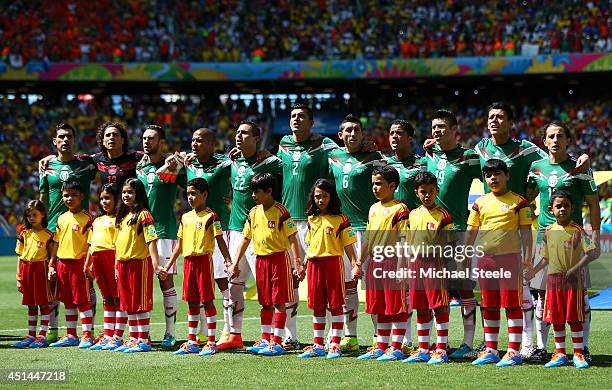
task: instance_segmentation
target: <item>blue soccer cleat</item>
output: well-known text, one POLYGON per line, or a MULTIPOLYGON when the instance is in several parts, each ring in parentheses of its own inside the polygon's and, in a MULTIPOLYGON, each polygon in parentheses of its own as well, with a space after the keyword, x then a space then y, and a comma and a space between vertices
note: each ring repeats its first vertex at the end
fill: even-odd
POLYGON ((116 347, 113 351, 116 352, 124 352, 124 351, 133 347, 137 345, 137 341, 135 340, 130 340, 125 342, 120 346, 116 347))
POLYGON ((342 351, 340 347, 336 345, 331 345, 333 346, 329 348, 326 358, 329 359, 336 359, 341 357, 342 355, 342 351))
POLYGON ((438 351, 431 353, 429 361, 428 360, 427 364, 432 365, 438 365, 446 363, 448 363, 449 359, 446 353, 447 352, 436 352, 438 351))
POLYGON ((485 351, 480 352, 477 359, 472 362, 472 365, 478 365, 497 364, 501 360, 498 355, 494 354, 485 350, 485 351))
POLYGON ((51 347, 67 347, 78 346, 79 344, 79 340, 75 337, 70 335, 66 335, 59 340, 49 345, 51 347))
POLYGON ((197 345, 198 344, 189 343, 187 342, 182 344, 180 348, 176 351, 173 353, 176 355, 197 354, 201 351, 199 349, 197 345))
POLYGON ((78 348, 81 349, 88 349, 94 345, 94 341, 91 337, 83 336, 80 341, 78 345, 78 348))
POLYGON ((218 353, 220 351, 219 350, 216 344, 206 344, 199 353, 200 356, 210 356, 218 353))
POLYGON ((467 359, 470 357, 466 356, 466 355, 474 350, 471 348, 466 344, 461 344, 459 348, 452 353, 449 357, 450 359, 455 360, 467 359))
POLYGON ((104 346, 106 346, 113 339, 107 336, 100 336, 90 348, 89 346, 89 350, 102 350, 104 346))
POLYGON ((47 345, 49 345, 47 341, 46 336, 37 336, 34 342, 33 342, 27 347, 30 348, 44 348, 49 346, 47 345))
POLYGON ((584 355, 580 353, 574 353, 573 359, 573 363, 576 368, 581 369, 589 368, 590 367, 584 355))
POLYGON ((546 368, 553 368, 565 366, 569 365, 569 361, 566 355, 564 354, 558 353, 554 353, 550 361, 543 366, 546 368))
POLYGON ((522 365, 523 360, 521 356, 517 353, 513 352, 507 352, 503 357, 496 365, 498 367, 503 367, 518 366, 522 365))
POLYGON ((320 347, 311 346, 307 346, 302 353, 297 356, 299 358, 310 358, 321 357, 326 355, 326 353, 324 349, 320 347))
POLYGON ((174 347, 176 343, 176 339, 173 335, 169 333, 165 333, 163 338, 161 342, 161 347, 165 349, 170 349, 174 347))
POLYGON ((273 342, 269 344, 267 348, 265 348, 261 349, 258 353, 258 355, 267 356, 280 356, 284 354, 285 354, 285 350, 281 345, 274 342, 273 342))
POLYGON ((25 348, 32 344, 34 341, 35 343, 36 338, 33 336, 28 335, 21 340, 13 344, 13 347, 16 348, 25 348))
POLYGON ((378 348, 374 348, 363 354, 357 357, 357 359, 362 360, 368 360, 377 359, 385 354, 384 350, 378 348))
POLYGON ((400 361, 404 359, 405 357, 404 353, 399 349, 396 349, 392 347, 388 349, 387 350, 384 355, 381 356, 376 359, 378 361, 400 361))
POLYGON ((419 349, 418 351, 412 352, 410 356, 402 361, 404 363, 409 363, 407 364, 416 363, 427 363, 430 359, 431 358, 430 354, 426 351, 419 349))
POLYGON ((246 351, 254 354, 258 354, 260 350, 268 348, 269 344, 269 341, 265 340, 260 340, 262 341, 257 342, 252 346, 246 348, 246 351))
POLYGON ((117 348, 121 347, 123 345, 123 341, 122 339, 118 339, 112 338, 114 339, 110 339, 107 344, 103 347, 102 346, 102 350, 114 350, 117 348))
POLYGON ((152 348, 150 344, 145 342, 138 342, 136 345, 123 351, 125 353, 134 353, 147 352, 151 352, 152 348))

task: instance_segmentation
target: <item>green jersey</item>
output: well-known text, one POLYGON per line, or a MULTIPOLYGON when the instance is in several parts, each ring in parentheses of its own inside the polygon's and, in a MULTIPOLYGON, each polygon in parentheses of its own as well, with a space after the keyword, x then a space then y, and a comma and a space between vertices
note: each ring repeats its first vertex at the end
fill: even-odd
POLYGON ((336 188, 341 204, 341 210, 348 218, 354 230, 366 230, 368 218, 369 209, 377 200, 374 196, 372 190, 372 171, 377 167, 386 165, 383 156, 378 152, 365 152, 349 153, 343 148, 338 148, 330 151, 329 164, 329 177, 335 181, 336 188))
POLYGON ((549 204, 552 193, 557 189, 562 189, 566 190, 570 193, 574 207, 571 217, 572 220, 581 226, 583 225, 581 206, 584 200, 584 195, 591 195, 597 193, 597 188, 590 169, 585 173, 580 173, 575 170, 576 164, 576 160, 570 157, 558 164, 551 162, 549 158, 542 159, 533 163, 530 169, 528 178, 527 187, 532 188, 537 188, 540 196, 540 210, 538 220, 539 231, 557 221, 555 217, 548 209, 549 204))
POLYGON ((214 153, 205 163, 200 163, 197 159, 185 166, 187 177, 187 181, 197 178, 204 178, 208 184, 208 189, 207 206, 211 208, 218 216, 223 230, 227 230, 230 217, 230 210, 224 199, 226 196, 230 196, 231 192, 230 180, 231 174, 231 160, 224 155, 214 153))
POLYGON ((399 160, 394 156, 386 158, 386 162, 398 171, 400 178, 400 183, 395 192, 395 199, 403 202, 411 211, 421 205, 415 193, 414 181, 417 174, 422 171, 426 170, 426 165, 422 162, 421 158, 414 155, 412 155, 403 160, 399 160))
POLYGON ((428 171, 434 173, 437 179, 439 188, 439 192, 436 198, 436 202, 450 213, 454 223, 456 230, 463 231, 467 228, 468 205, 469 193, 473 179, 477 178, 481 179, 481 173, 479 159, 473 150, 465 148, 459 145, 453 149, 444 151, 440 150, 439 146, 435 145, 430 152, 426 154, 425 159, 428 171))
POLYGON ((313 136, 302 142, 296 142, 291 135, 286 135, 281 139, 277 155, 281 160, 283 164, 283 173, 282 202, 290 213, 291 217, 295 220, 307 220, 305 209, 309 193, 316 180, 320 178, 326 177, 328 169, 328 159, 330 151, 339 147, 332 140, 326 137, 317 137, 313 141, 313 136))
POLYGON ((48 195, 48 203, 47 208, 48 224, 47 228, 54 233, 57 226, 57 220, 60 215, 69 210, 63 202, 62 193, 62 186, 64 182, 75 181, 79 182, 84 195, 82 206, 84 210, 89 211, 90 186, 92 181, 95 177, 97 170, 93 160, 90 156, 80 155, 68 162, 63 162, 55 157, 48 163, 47 168, 40 178, 39 187, 40 193, 48 195))
POLYGON ((136 176, 143 184, 147 194, 149 205, 149 209, 153 217, 155 229, 159 238, 175 240, 177 237, 177 220, 175 214, 175 208, 178 186, 185 187, 186 183, 186 176, 184 172, 180 173, 175 182, 176 183, 165 183, 160 180, 156 171, 166 163, 162 160, 155 163, 145 162, 147 163, 138 162, 136 166, 136 176))
MULTIPOLYGON (((494 145, 492 138, 483 138, 475 147, 475 151, 480 159, 480 164, 481 170, 486 161, 493 158, 497 158, 503 161, 507 164, 510 177, 508 183, 508 189, 524 197, 526 196, 526 190, 527 178, 531 164, 534 162, 547 157, 546 153, 536 145, 529 141, 525 140, 519 140, 512 138, 502 145, 494 145)), ((486 194, 490 191, 483 176, 484 189, 486 194)))
POLYGON ((228 229, 242 232, 249 212, 255 205, 255 203, 251 196, 250 181, 256 174, 265 172, 275 175, 282 175, 283 171, 282 162, 277 156, 270 156, 262 160, 257 160, 257 156, 255 155, 249 158, 245 158, 241 157, 231 163, 231 181, 233 193, 233 198, 228 229))

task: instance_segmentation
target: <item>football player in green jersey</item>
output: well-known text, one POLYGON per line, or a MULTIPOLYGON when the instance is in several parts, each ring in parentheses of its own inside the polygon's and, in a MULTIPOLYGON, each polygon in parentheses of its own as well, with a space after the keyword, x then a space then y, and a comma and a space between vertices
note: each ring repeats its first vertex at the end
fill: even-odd
MULTIPOLYGON (((581 205, 586 201, 589 207, 592 230, 592 239, 596 246, 597 257, 599 255, 600 227, 601 218, 597 188, 590 170, 586 172, 576 171, 577 161, 568 154, 568 147, 572 139, 571 130, 561 122, 553 121, 544 127, 543 142, 548 150, 548 157, 531 164, 527 185, 527 198, 531 201, 539 195, 540 199, 540 211, 538 219, 538 237, 534 265, 541 261, 540 249, 542 244, 542 238, 544 229, 556 220, 554 216, 548 207, 552 193, 555 189, 563 189, 569 191, 574 205, 581 205)), ((548 327, 542 320, 546 283, 546 268, 531 280, 530 286, 538 290, 538 303, 536 309, 536 324, 538 349, 534 352, 535 356, 544 355, 547 345, 548 327)), ((590 329, 590 311, 587 294, 584 296, 585 317, 584 332, 585 358, 590 358, 588 351, 588 337, 590 329)), ((582 226, 583 222, 581 208, 576 206, 571 216, 572 220, 582 226)), ((590 287, 590 279, 588 273, 588 267, 585 267, 583 275, 585 276, 584 288, 590 287)))
MULTIPOLYGON (((162 153, 165 142, 165 131, 160 125, 148 125, 142 135, 142 143, 145 156, 136 166, 136 176, 143 184, 146 190, 150 208, 155 223, 155 227, 159 237, 157 244, 160 264, 162 267, 170 260, 176 240, 177 230, 177 223, 175 213, 175 208, 178 186, 186 187, 186 174, 180 174, 174 183, 166 183, 160 180, 156 171, 164 165, 164 161, 162 153)), ((163 339, 161 344, 163 348, 171 348, 176 344, 175 328, 177 305, 177 296, 174 284, 173 277, 177 272, 176 262, 168 271, 167 277, 163 280, 159 279, 159 285, 163 294, 166 328, 163 339)))
MULTIPOLYGON (((344 143, 345 147, 332 150, 329 157, 329 177, 335 181, 335 185, 341 202, 341 209, 350 221, 357 240, 355 245, 356 253, 361 253, 365 238, 365 232, 370 207, 377 201, 370 189, 371 185, 371 173, 377 167, 386 165, 383 156, 378 152, 371 151, 369 152, 363 151, 363 142, 364 136, 362 126, 358 118, 352 115, 347 115, 340 124, 338 136, 344 143)), ((344 255, 344 263, 347 299, 347 309, 356 304, 348 299, 357 299, 357 281, 353 276, 350 260, 344 255)), ((352 319, 347 322, 345 330, 346 340, 357 335, 357 310, 352 315, 352 319)), ((376 316, 372 315, 373 325, 376 330, 376 316)))

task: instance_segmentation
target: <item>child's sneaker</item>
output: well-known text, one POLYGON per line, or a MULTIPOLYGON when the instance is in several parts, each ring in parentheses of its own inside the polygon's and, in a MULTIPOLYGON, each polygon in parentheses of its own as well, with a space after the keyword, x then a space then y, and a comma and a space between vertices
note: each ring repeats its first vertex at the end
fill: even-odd
POLYGON ((307 346, 302 353, 298 355, 298 358, 312 358, 325 356, 326 354, 325 350, 322 347, 318 346, 317 347, 313 346, 307 346))
POLYGON ((219 352, 219 350, 216 344, 211 344, 209 343, 205 345, 199 353, 200 356, 210 356, 215 354, 219 352))
POLYGON ((35 341, 31 343, 28 347, 29 348, 43 348, 48 347, 48 343, 46 337, 44 336, 40 336, 40 335, 36 337, 35 341))
POLYGON ((569 361, 566 355, 561 353, 555 353, 550 361, 543 366, 546 368, 553 368, 565 366, 569 365, 569 361))
POLYGON ((16 348, 25 348, 27 347, 34 342, 36 338, 33 336, 29 335, 27 336, 26 336, 21 340, 13 344, 13 347, 16 348))
POLYGON ((200 352, 199 348, 198 348, 197 344, 195 344, 186 342, 181 345, 181 346, 178 350, 173 353, 176 355, 196 354, 200 352))
POLYGON ((329 349, 326 358, 329 359, 336 359, 342 356, 342 352, 339 346, 337 345, 332 345, 329 349))
POLYGON ((384 350, 377 348, 375 348, 357 357, 357 359, 362 360, 366 360, 377 359, 385 354, 384 350))
POLYGON ((521 356, 517 353, 511 351, 506 353, 503 357, 496 365, 496 366, 501 367, 518 366, 522 365, 522 360, 521 356))
POLYGON ((359 350, 359 342, 357 337, 355 336, 346 336, 348 337, 343 337, 340 342, 340 346, 339 347, 342 352, 347 353, 351 353, 358 352, 359 350))
POLYGON ((79 344, 79 340, 75 337, 72 335, 66 335, 59 340, 55 342, 50 344, 49 347, 67 347, 78 346, 79 344))
POLYGON ((378 361, 394 361, 403 360, 405 357, 404 353, 399 349, 396 349, 392 347, 391 347, 386 350, 384 355, 381 356, 376 359, 378 361))
POLYGON ((448 357, 445 351, 434 351, 430 356, 430 360, 426 363, 432 365, 437 365, 441 364, 448 363, 448 357))
POLYGON ((589 368, 589 364, 586 360, 585 356, 583 354, 579 353, 574 353, 573 359, 573 363, 575 367, 580 369, 589 368))
POLYGON ((499 363, 501 359, 500 359, 498 355, 491 352, 485 350, 485 351, 480 352, 477 359, 472 362, 472 365, 480 365, 495 364, 499 363))
POLYGON ((118 338, 113 337, 113 338, 109 340, 107 344, 103 347, 102 346, 102 350, 114 350, 117 348, 121 347, 123 344, 123 340, 118 338))
POLYGON ((409 357, 403 360, 402 362, 405 363, 427 363, 430 359, 431 357, 429 353, 424 350, 419 350, 412 352, 409 357))
POLYGON ((285 354, 285 349, 279 344, 275 342, 273 342, 269 344, 267 348, 265 348, 261 349, 258 353, 258 355, 269 356, 279 356, 285 354))
POLYGON ((94 341, 91 337, 87 336, 83 336, 81 339, 79 345, 78 343, 78 348, 81 349, 88 349, 94 345, 94 341))
POLYGON ((137 345, 137 341, 133 340, 129 340, 125 342, 120 346, 119 346, 112 351, 116 352, 123 352, 137 345))
POLYGON ((260 350, 268 348, 270 342, 266 340, 262 340, 257 342, 252 346, 246 348, 246 351, 255 354, 259 354, 260 350))
POLYGON ((112 340, 110 337, 106 336, 99 336, 95 343, 88 349, 93 350, 102 350, 104 346, 105 346, 112 340))
POLYGON ((123 353, 131 353, 148 352, 152 351, 152 348, 150 344, 146 342, 138 342, 136 345, 131 348, 126 349, 123 353))

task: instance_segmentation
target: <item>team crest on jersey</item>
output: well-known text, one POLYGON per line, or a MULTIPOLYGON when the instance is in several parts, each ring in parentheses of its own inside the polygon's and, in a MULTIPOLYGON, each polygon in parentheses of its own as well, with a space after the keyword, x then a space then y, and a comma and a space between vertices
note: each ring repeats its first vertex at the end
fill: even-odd
POLYGON ((154 227, 155 226, 149 226, 148 231, 149 235, 154 236, 152 235, 156 235, 156 231, 154 227))
POLYGON ((548 179, 548 186, 551 187, 555 187, 558 183, 558 177, 555 175, 551 175, 548 179))
POLYGON ((343 169, 343 173, 345 173, 345 174, 350 172, 352 168, 352 165, 350 163, 346 163, 345 165, 344 163, 343 169))
POLYGON ((436 230, 436 226, 435 223, 431 222, 428 222, 427 225, 427 229, 430 230, 436 230))
POLYGON ((268 228, 274 229, 276 225, 276 222, 274 221, 268 221, 268 228))
POLYGON ((301 152, 298 150, 297 150, 293 152, 293 156, 292 156, 294 161, 299 161, 301 156, 301 152))
POLYGON ((153 184, 156 176, 155 171, 152 171, 147 174, 147 183, 149 184, 153 184))
POLYGON ((197 221, 196 224, 196 229, 202 229, 203 225, 204 224, 200 221, 197 221))
POLYGON ((508 212, 510 210, 510 206, 506 204, 502 204, 501 207, 501 211, 504 212, 508 212))
POLYGON ((243 176, 246 170, 246 167, 243 165, 241 165, 238 169, 238 174, 239 176, 243 176))
POLYGON ((439 170, 443 170, 445 169, 447 164, 447 160, 445 159, 440 159, 437 164, 437 169, 439 170))
POLYGON ((333 229, 334 231, 333 227, 328 226, 328 227, 325 228, 325 233, 329 235, 333 234, 333 229))
POLYGON ((198 177, 202 177, 204 172, 203 173, 203 169, 199 168, 196 171, 196 176, 198 177))
POLYGON ((63 167, 59 175, 61 181, 65 182, 65 181, 69 180, 70 174, 68 167, 63 167))
POLYGON ((44 247, 44 246, 43 242, 38 241, 37 244, 37 248, 39 248, 39 249, 44 247))
POLYGON ((565 249, 571 249, 573 245, 572 244, 572 240, 565 240, 563 243, 564 250, 565 249))
POLYGON ((79 224, 75 224, 72 226, 72 230, 75 231, 80 231, 81 228, 79 224))
POLYGON ((390 214, 391 212, 391 210, 389 209, 385 209, 384 208, 383 213, 385 216, 390 214))

